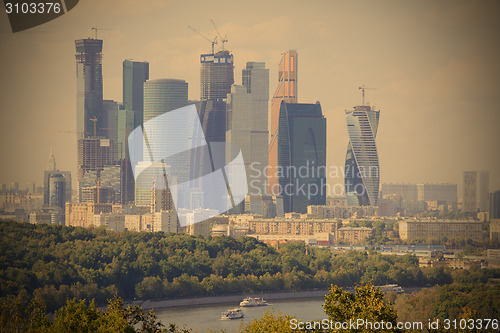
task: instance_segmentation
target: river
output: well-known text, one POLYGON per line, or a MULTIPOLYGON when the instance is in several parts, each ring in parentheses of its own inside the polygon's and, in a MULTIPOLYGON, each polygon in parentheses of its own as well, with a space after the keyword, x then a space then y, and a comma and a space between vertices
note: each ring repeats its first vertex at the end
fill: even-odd
POLYGON ((221 313, 228 309, 239 307, 239 302, 234 302, 227 304, 206 305, 202 306, 178 307, 156 309, 156 313, 160 321, 165 325, 172 323, 190 328, 195 332, 205 332, 225 330, 227 332, 238 332, 239 328, 254 319, 262 316, 267 309, 272 311, 294 316, 302 320, 320 320, 326 317, 323 310, 324 297, 310 298, 278 300, 269 301, 269 305, 260 307, 241 308, 244 314, 244 318, 231 320, 220 320, 221 313))

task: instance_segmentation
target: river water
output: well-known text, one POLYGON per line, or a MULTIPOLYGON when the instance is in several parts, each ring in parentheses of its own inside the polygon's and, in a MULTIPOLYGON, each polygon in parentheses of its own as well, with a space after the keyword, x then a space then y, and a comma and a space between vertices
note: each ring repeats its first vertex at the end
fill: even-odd
POLYGON ((160 321, 165 325, 172 323, 190 328, 195 332, 205 332, 225 330, 227 332, 238 332, 239 328, 254 319, 262 316, 267 309, 287 315, 292 315, 304 321, 317 320, 321 320, 325 318, 322 306, 324 302, 324 297, 318 298, 278 300, 269 301, 269 306, 241 308, 244 314, 244 318, 231 320, 220 320, 221 313, 226 310, 239 307, 239 302, 224 304, 156 309, 156 313, 160 321))

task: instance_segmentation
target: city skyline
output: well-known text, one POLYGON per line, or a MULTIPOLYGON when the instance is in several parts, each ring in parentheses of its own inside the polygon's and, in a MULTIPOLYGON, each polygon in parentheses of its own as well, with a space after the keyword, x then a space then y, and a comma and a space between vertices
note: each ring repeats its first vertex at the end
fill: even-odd
MULTIPOLYGON (((499 138, 499 115, 495 108, 499 66, 494 60, 500 54, 498 45, 491 42, 499 30, 494 18, 500 7, 491 1, 474 5, 470 2, 460 1, 451 5, 424 3, 403 5, 387 0, 387 14, 368 3, 350 5, 339 3, 320 2, 305 11, 318 15, 315 20, 305 21, 302 33, 294 21, 301 13, 298 3, 278 15, 273 15, 274 4, 269 4, 269 10, 246 26, 247 20, 234 8, 191 15, 185 6, 175 3, 154 2, 150 10, 129 5, 139 12, 117 6, 117 18, 130 16, 160 24, 160 13, 177 16, 163 37, 133 23, 134 31, 118 19, 105 20, 112 11, 110 4, 82 3, 67 15, 46 25, 13 35, 2 33, 0 39, 6 47, 2 52, 6 60, 0 68, 5 74, 2 79, 2 125, 2 140, 10 143, 2 145, 1 154, 5 160, 0 177, 0 183, 35 181, 41 185, 48 148, 53 145, 59 168, 76 174, 76 136, 63 131, 75 131, 76 103, 73 41, 90 35, 92 24, 113 30, 99 32, 99 38, 104 40, 103 55, 104 99, 121 100, 123 59, 136 59, 149 62, 151 78, 176 78, 185 80, 190 86, 189 99, 197 101, 199 94, 199 55, 209 51, 210 45, 185 27, 192 25, 205 34, 214 30, 210 28, 210 15, 222 25, 218 28, 230 37, 227 46, 235 56, 235 71, 239 72, 247 61, 263 61, 270 72, 270 92, 276 90, 278 62, 282 51, 293 48, 301 55, 299 88, 301 101, 312 103, 319 100, 328 123, 327 165, 342 166, 348 137, 343 112, 362 100, 357 87, 363 83, 378 90, 368 93, 367 99, 385 111, 377 142, 380 157, 381 183, 399 182, 432 183, 450 182, 458 185, 460 198, 462 193, 462 173, 468 170, 490 170, 490 191, 500 188, 499 157, 491 152, 499 138), (388 22, 374 24, 369 30, 342 25, 349 16, 388 22), (321 10, 331 9, 332 21, 327 20, 321 10), (30 91, 30 99, 20 95, 21 91, 30 91), (399 24, 403 29, 393 29, 392 24, 399 24), (346 19, 339 19, 340 13, 346 13, 346 19), (91 18, 92 9, 100 14, 91 18), (282 31, 272 30, 281 26, 287 28, 282 31), (125 45, 125 36, 131 39, 125 45)), ((0 31, 9 31, 5 14, 0 20, 0 31)), ((329 180, 341 184, 343 178, 329 180)))

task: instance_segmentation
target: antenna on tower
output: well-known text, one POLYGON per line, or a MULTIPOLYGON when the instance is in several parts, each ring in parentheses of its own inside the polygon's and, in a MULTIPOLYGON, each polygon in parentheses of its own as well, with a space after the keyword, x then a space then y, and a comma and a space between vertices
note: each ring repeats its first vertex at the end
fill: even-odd
POLYGON ((360 90, 362 90, 362 106, 365 106, 365 90, 376 90, 376 88, 369 88, 365 87, 364 83, 363 85, 357 88, 360 90))

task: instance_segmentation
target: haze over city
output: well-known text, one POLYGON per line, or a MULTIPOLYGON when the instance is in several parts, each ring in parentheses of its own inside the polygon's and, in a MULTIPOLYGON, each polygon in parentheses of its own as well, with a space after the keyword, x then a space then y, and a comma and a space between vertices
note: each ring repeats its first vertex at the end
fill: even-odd
MULTIPOLYGON (((76 137, 74 133, 76 127, 75 60, 74 40, 93 36, 92 26, 100 28, 98 37, 104 40, 103 57, 104 99, 122 100, 122 60, 127 59, 150 62, 150 79, 165 78, 185 79, 189 85, 189 99, 198 100, 200 96, 200 72, 199 55, 210 51, 210 44, 188 28, 189 24, 206 36, 216 36, 210 19, 217 23, 222 34, 228 37, 227 47, 235 56, 235 83, 241 84, 241 70, 247 61, 264 61, 270 73, 270 95, 274 92, 277 82, 277 65, 283 52, 291 48, 298 50, 298 100, 302 103, 320 102, 327 121, 327 166, 343 166, 348 142, 344 111, 362 103, 359 85, 377 89, 367 91, 367 101, 381 110, 377 141, 382 183, 397 182, 458 183, 460 198, 464 170, 490 170, 490 190, 500 188, 499 157, 495 148, 500 141, 498 100, 500 69, 499 63, 500 3, 493 1, 415 2, 385 1, 370 2, 362 1, 267 2, 259 1, 242 4, 226 1, 204 2, 184 1, 82 1, 72 11, 56 20, 23 32, 12 34, 5 14, 0 15, 1 71, 1 155, 3 160, 0 183, 36 181, 40 185, 50 148, 54 148, 58 168, 76 173, 76 137)), ((342 178, 327 180, 331 183, 344 183, 342 178)))

